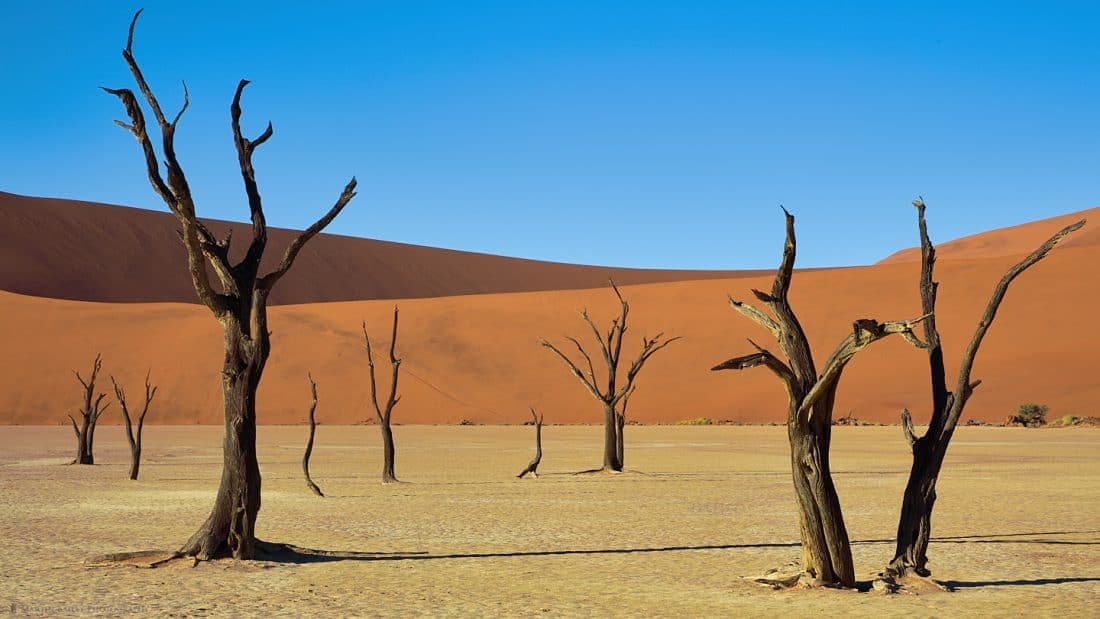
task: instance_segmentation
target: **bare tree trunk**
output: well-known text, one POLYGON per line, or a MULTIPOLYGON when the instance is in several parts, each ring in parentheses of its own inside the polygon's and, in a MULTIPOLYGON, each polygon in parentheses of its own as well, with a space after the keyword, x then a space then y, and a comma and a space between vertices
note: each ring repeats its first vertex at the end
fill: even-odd
POLYGON ((383 444, 383 454, 384 458, 382 474, 382 483, 394 483, 398 482, 394 472, 395 449, 391 425, 391 418, 393 409, 401 398, 397 394, 397 390, 401 360, 395 354, 395 349, 398 330, 398 307, 394 306, 394 310, 389 355, 392 370, 390 390, 387 400, 384 406, 379 403, 371 342, 364 322, 362 326, 368 358, 368 365, 371 403, 376 413, 376 417, 379 423, 383 444))
POLYGON ((924 323, 925 342, 922 347, 928 351, 933 407, 928 429, 922 437, 915 434, 909 410, 902 413, 903 429, 913 455, 911 470, 904 494, 897 532, 895 554, 883 575, 888 578, 902 577, 911 572, 924 577, 930 576, 927 553, 931 534, 931 519, 936 499, 936 485, 949 444, 965 406, 980 381, 971 381, 971 373, 975 357, 987 331, 991 325, 1012 281, 1027 269, 1045 257, 1062 238, 1083 226, 1084 219, 1067 226, 1048 239, 1033 252, 1008 270, 994 289, 973 337, 962 357, 955 392, 948 391, 942 347, 934 316, 938 285, 934 280, 935 249, 928 236, 923 199, 912 202, 917 209, 922 252, 920 291, 923 311, 933 316, 924 323))
POLYGON ((534 423, 536 432, 536 451, 535 456, 526 467, 517 476, 517 478, 522 478, 529 473, 533 478, 538 478, 537 470, 543 455, 541 439, 541 433, 543 422, 543 417, 537 415, 533 407, 530 410, 534 423))
POLYGON ((112 375, 111 380, 124 419, 126 433, 131 452, 131 465, 129 473, 129 479, 134 480, 138 479, 142 447, 142 436, 143 424, 151 402, 155 396, 157 388, 151 386, 148 372, 145 382, 145 399, 143 407, 138 419, 136 435, 133 429, 132 422, 124 390, 118 383, 112 375))
POLYGON ((316 427, 315 416, 315 410, 318 402, 315 382, 314 382, 310 374, 309 379, 312 399, 308 414, 309 432, 309 437, 305 449, 302 462, 302 468, 307 485, 314 494, 321 497, 325 496, 311 478, 309 471, 309 463, 313 447, 316 427))
POLYGON ((831 477, 829 454, 831 436, 830 423, 823 427, 811 419, 809 423, 798 423, 787 426, 791 450, 791 468, 800 516, 800 534, 803 550, 803 566, 806 571, 826 583, 838 583, 854 587, 854 566, 840 502, 831 477))
POLYGON ((620 472, 625 466, 624 430, 626 421, 625 413, 620 412, 616 414, 616 458, 620 472))
POLYGON ((223 368, 223 404, 225 412, 223 447, 223 470, 214 506, 205 522, 180 550, 181 554, 204 560, 213 558, 229 556, 240 559, 248 559, 255 556, 255 523, 261 504, 261 481, 256 452, 256 392, 265 361, 251 359, 242 353, 243 337, 228 324, 226 328, 227 354, 226 361, 223 368))
POLYGON ((224 425, 222 477, 213 509, 204 523, 177 553, 203 559, 228 555, 240 559, 253 559, 257 545, 254 527, 260 504, 261 480, 256 455, 256 394, 271 347, 266 308, 271 290, 292 267, 302 248, 326 227, 355 196, 356 178, 351 178, 330 210, 290 242, 275 269, 261 276, 260 269, 268 242, 266 220, 252 162, 254 151, 272 137, 274 130, 271 124, 254 140, 241 134, 241 98, 248 81, 240 80, 230 106, 232 133, 251 217, 252 238, 242 258, 236 262, 230 259, 231 235, 218 240, 197 217, 191 189, 175 152, 174 137, 178 122, 190 104, 185 85, 181 109, 169 120, 133 56, 133 38, 140 9, 131 21, 123 57, 160 131, 162 153, 158 153, 149 135, 143 106, 131 89, 103 89, 121 100, 130 122, 115 121, 140 142, 149 183, 180 223, 180 237, 187 252, 188 269, 198 300, 209 309, 223 327, 224 357, 222 373, 224 425), (222 291, 216 291, 211 282, 211 271, 218 279, 222 291))
POLYGON ((832 417, 836 393, 843 370, 856 353, 878 340, 896 333, 913 342, 912 327, 928 316, 909 321, 880 323, 871 319, 855 320, 853 332, 844 338, 826 361, 824 371, 818 374, 807 338, 788 300, 788 292, 792 278, 796 251, 794 219, 786 210, 786 240, 782 259, 770 293, 753 290, 753 294, 771 309, 770 315, 753 306, 730 298, 730 304, 735 310, 767 330, 775 337, 786 359, 781 359, 749 339, 756 353, 727 360, 711 369, 716 370, 734 369, 740 370, 763 365, 774 373, 785 386, 789 405, 787 422, 793 483, 797 499, 803 555, 802 568, 804 575, 823 584, 855 587, 855 577, 850 545, 838 496, 832 480, 829 459, 832 417))
POLYGON ((604 452, 603 469, 607 471, 622 472, 622 464, 619 458, 619 436, 617 428, 617 414, 613 405, 604 403, 604 452))
POLYGON ((395 475, 394 469, 395 449, 393 435, 391 425, 389 419, 386 420, 380 424, 383 447, 384 459, 382 473, 382 479, 383 483, 393 483, 398 481, 395 475))
POLYGON ((600 401, 604 412, 604 443, 602 468, 587 472, 605 471, 620 472, 623 467, 623 448, 620 422, 616 407, 623 403, 625 413, 625 401, 633 391, 636 377, 650 357, 664 347, 681 338, 675 337, 662 341, 663 332, 651 338, 643 337, 641 350, 628 369, 622 385, 618 384, 623 338, 627 326, 629 306, 612 280, 611 286, 620 304, 620 313, 604 336, 584 309, 580 314, 589 327, 597 343, 607 370, 606 386, 602 387, 596 375, 592 358, 576 338, 566 337, 574 345, 585 362, 587 373, 555 346, 545 339, 540 341, 541 345, 558 357, 596 400, 600 401))
POLYGON ((94 465, 93 447, 95 427, 101 414, 107 409, 109 403, 102 403, 107 394, 101 393, 95 397, 95 383, 102 364, 101 355, 97 354, 88 381, 84 380, 78 372, 73 372, 83 389, 83 404, 78 413, 81 417, 81 424, 79 429, 73 415, 68 416, 73 426, 77 440, 77 452, 73 464, 94 465))

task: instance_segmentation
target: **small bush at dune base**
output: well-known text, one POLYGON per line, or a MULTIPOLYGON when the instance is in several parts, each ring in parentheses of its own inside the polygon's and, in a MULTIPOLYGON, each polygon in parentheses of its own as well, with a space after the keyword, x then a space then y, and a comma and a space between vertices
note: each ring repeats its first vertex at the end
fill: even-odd
POLYGON ((1045 417, 1046 412, 1050 409, 1045 405, 1030 403, 1020 404, 1017 414, 1007 417, 1005 425, 1011 426, 1040 427, 1047 424, 1045 417))

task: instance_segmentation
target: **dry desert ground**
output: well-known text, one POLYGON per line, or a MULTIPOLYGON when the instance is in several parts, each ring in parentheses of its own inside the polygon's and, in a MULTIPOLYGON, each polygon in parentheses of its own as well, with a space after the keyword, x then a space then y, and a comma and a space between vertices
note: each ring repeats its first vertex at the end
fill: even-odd
MULTIPOLYGON (((259 443, 265 491, 256 533, 262 539, 338 553, 334 556, 289 556, 280 561, 173 563, 154 569, 93 560, 110 552, 177 547, 198 526, 212 504, 221 465, 220 426, 153 426, 146 428, 144 461, 139 481, 126 480, 129 451, 119 426, 102 426, 97 434, 95 466, 66 466, 74 447, 71 429, 60 426, 0 426, 0 604, 14 613, 191 616, 775 616, 907 615, 928 616, 1094 616, 1100 583, 1100 429, 959 428, 940 479, 931 557, 934 575, 958 591, 899 595, 828 590, 770 591, 750 579, 800 557, 783 427, 629 426, 624 475, 571 475, 598 463, 601 427, 549 426, 544 429, 545 454, 537 481, 513 478, 531 456, 533 428, 518 426, 396 426, 398 486, 379 483, 380 443, 376 426, 319 426, 311 473, 328 497, 316 498, 305 488, 299 469, 306 427, 260 426, 259 443)), ((907 447, 897 427, 840 427, 834 432, 833 465, 862 582, 891 558, 893 533, 908 466, 907 447)))

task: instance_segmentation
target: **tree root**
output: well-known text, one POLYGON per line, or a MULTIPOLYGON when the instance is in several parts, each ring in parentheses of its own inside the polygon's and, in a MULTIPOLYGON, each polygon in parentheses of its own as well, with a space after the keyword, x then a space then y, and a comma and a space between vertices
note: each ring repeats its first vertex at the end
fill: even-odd
POLYGON ((934 579, 929 576, 924 576, 911 572, 905 572, 899 573, 891 568, 875 575, 872 584, 872 590, 885 594, 894 594, 901 593, 913 595, 932 592, 952 592, 956 590, 948 584, 934 579))

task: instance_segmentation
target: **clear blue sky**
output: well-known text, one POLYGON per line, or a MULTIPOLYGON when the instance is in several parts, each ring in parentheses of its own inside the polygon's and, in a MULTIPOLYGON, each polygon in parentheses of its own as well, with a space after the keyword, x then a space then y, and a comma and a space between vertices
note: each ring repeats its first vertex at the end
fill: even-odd
MULTIPOLYGON (((910 201, 918 193, 926 198, 934 241, 1100 205, 1100 9, 1096 3, 830 2, 471 2, 254 2, 145 2, 134 46, 139 61, 167 109, 180 101, 180 80, 187 80, 193 105, 180 124, 176 143, 203 216, 242 220, 248 215, 228 127, 228 105, 238 78, 253 80, 244 100, 246 133, 257 134, 270 119, 277 133, 255 156, 270 224, 302 228, 328 208, 349 176, 358 175, 361 192, 329 232, 549 260, 629 266, 703 268, 774 267, 779 257, 782 203, 798 217, 802 266, 867 264, 917 240, 910 201)), ((120 53, 131 14, 140 3, 5 2, 0 42, 0 190, 164 209, 145 181, 138 145, 110 121, 123 115, 120 105, 96 86, 133 87, 120 53)))

